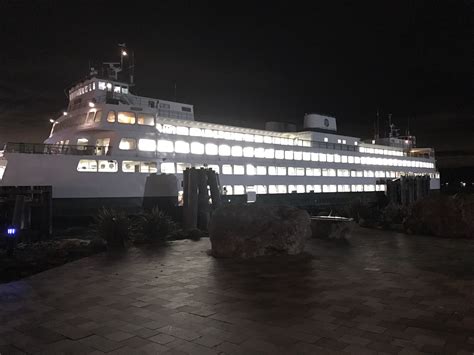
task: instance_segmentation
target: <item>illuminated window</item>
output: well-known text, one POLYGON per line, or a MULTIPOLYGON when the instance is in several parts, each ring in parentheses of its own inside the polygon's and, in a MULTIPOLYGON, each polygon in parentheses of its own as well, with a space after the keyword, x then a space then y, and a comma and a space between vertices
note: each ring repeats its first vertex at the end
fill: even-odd
MULTIPOLYGON (((346 144, 346 140, 344 138, 342 141, 342 144, 346 144)), ((344 186, 346 186, 345 184, 344 186)))
POLYGON ((88 144, 88 139, 86 138, 81 138, 77 139, 77 145, 83 145, 83 146, 88 144))
POLYGON ((349 177, 350 175, 350 171, 347 169, 338 169, 337 172, 337 176, 342 177, 349 177))
POLYGON ((117 85, 115 85, 114 88, 114 93, 120 93, 121 91, 121 87, 117 85))
POLYGON ((294 160, 302 160, 302 155, 303 155, 301 151, 295 151, 294 154, 294 160))
POLYGON ((243 139, 243 134, 241 133, 234 133, 233 135, 233 139, 237 141, 242 141, 243 139))
POLYGON ((156 141, 152 139, 139 139, 138 146, 139 150, 142 151, 146 151, 150 152, 152 151, 156 151, 156 141))
POLYGON ((296 185, 289 185, 288 188, 288 192, 290 193, 294 193, 298 192, 296 190, 296 185))
POLYGON ((151 114, 142 113, 138 113, 137 118, 137 122, 139 125, 143 125, 154 126, 154 116, 151 114))
POLYGON ((227 164, 223 164, 225 165, 222 165, 222 174, 227 175, 232 175, 232 166, 227 164))
POLYGON ((243 165, 234 165, 234 175, 244 175, 245 173, 245 169, 243 165))
POLYGON ((229 145, 222 144, 224 145, 219 145, 219 155, 222 156, 230 156, 231 152, 231 149, 229 145))
POLYGON ((319 161, 324 162, 326 162, 326 154, 322 153, 319 153, 319 161))
POLYGON ((241 157, 243 153, 242 148, 241 146, 232 146, 231 151, 231 155, 234 157, 241 157))
POLYGON ((338 154, 334 154, 334 162, 337 163, 341 163, 341 156, 338 154))
POLYGON ((277 167, 277 175, 281 176, 285 176, 286 174, 286 167, 277 167))
POLYGON ((314 176, 314 173, 313 168, 306 168, 306 176, 314 176))
POLYGON ((375 186, 373 185, 364 185, 364 191, 366 192, 370 192, 375 191, 375 186))
POLYGON ((188 142, 184 141, 176 141, 175 143, 175 147, 174 149, 176 153, 187 154, 190 152, 190 146, 188 142))
POLYGON ((332 154, 327 154, 327 162, 334 162, 334 155, 332 154))
POLYGON ((192 127, 190 129, 190 136, 202 136, 202 130, 200 128, 192 127))
POLYGON ((350 185, 338 185, 337 188, 337 192, 350 192, 350 185))
POLYGON ((380 178, 385 178, 385 172, 383 171, 375 171, 375 177, 380 178))
POLYGON ((324 137, 324 142, 328 142, 328 138, 326 137, 324 137))
POLYGON ((274 157, 274 149, 265 149, 265 158, 269 159, 273 159, 274 157))
POLYGON ((117 172, 118 170, 118 162, 115 160, 99 160, 98 167, 98 171, 101 172, 117 172))
POLYGON ((106 88, 106 83, 101 81, 99 81, 98 85, 98 89, 101 90, 105 90, 106 88))
POLYGON ((247 164, 246 167, 246 174, 251 176, 256 175, 256 170, 255 166, 251 164, 247 164))
POLYGON ((245 187, 242 185, 235 185, 234 188, 234 195, 241 195, 245 194, 245 187))
POLYGON ((276 186, 278 193, 287 193, 287 186, 285 185, 276 185, 276 186))
POLYGON ((95 123, 97 123, 101 121, 102 111, 103 110, 98 110, 95 115, 94 120, 95 123))
POLYGON ((322 191, 321 185, 314 185, 314 192, 317 193, 321 193, 322 191))
POLYGON ((314 186, 312 185, 306 185, 306 191, 307 193, 314 192, 314 186))
POLYGON ((267 187, 264 185, 258 185, 257 184, 256 189, 257 194, 266 194, 267 192, 267 187))
POLYGON ((96 172, 97 170, 97 161, 95 160, 89 160, 84 159, 80 160, 77 167, 77 171, 82 172, 96 172))
POLYGON ((324 176, 335 177, 336 175, 336 170, 334 169, 322 169, 322 176, 324 176))
POLYGON ((166 162, 168 163, 161 163, 160 168, 161 173, 168 174, 174 174, 176 173, 175 168, 175 164, 170 162, 166 162))
POLYGON ((284 157, 285 155, 283 150, 275 150, 275 158, 278 159, 284 159, 284 157))
POLYGON ((364 170, 363 175, 364 173, 364 177, 374 177, 374 171, 368 170, 364 170))
POLYGON ((361 162, 361 161, 360 157, 356 156, 355 158, 354 156, 354 163, 356 164, 360 164, 361 162))
POLYGON ((254 154, 255 158, 265 158, 265 149, 263 148, 255 148, 254 150, 254 154))
POLYGON ((267 174, 267 170, 266 166, 257 166, 256 169, 256 175, 265 175, 267 174))
POLYGON ((254 142, 254 136, 251 134, 244 134, 243 140, 247 142, 254 142))
POLYGON ((122 138, 120 141, 119 145, 119 149, 122 150, 135 150, 136 148, 136 139, 132 138, 122 138))
POLYGON ((177 167, 176 171, 178 174, 182 174, 187 168, 191 168, 191 164, 187 163, 177 163, 177 167))
POLYGON ((254 141, 257 143, 263 143, 263 136, 259 135, 255 135, 254 137, 254 141))
POLYGON ((135 113, 133 112, 119 112, 118 115, 118 120, 116 120, 120 123, 127 124, 135 124, 136 119, 135 117, 135 113))
POLYGON ((288 175, 291 176, 296 176, 296 168, 294 167, 288 167, 288 175))
POLYGON ((199 142, 192 142, 191 145, 191 153, 199 155, 204 154, 204 144, 203 144, 199 142))
POLYGON ((178 126, 176 128, 176 134, 181 135, 187 135, 185 136, 189 135, 189 129, 188 127, 178 126))
POLYGON ((293 151, 285 151, 285 159, 288 160, 293 160, 293 151))
POLYGON ((167 124, 163 124, 162 129, 162 133, 169 134, 176 134, 176 126, 167 124))
POLYGON ((274 166, 269 166, 268 169, 268 174, 272 176, 278 175, 277 174, 277 168, 274 166))
POLYGON ((348 157, 344 155, 342 155, 341 158, 341 163, 348 163, 348 157))
POLYGON ((318 153, 311 153, 311 161, 319 161, 319 157, 318 153))
POLYGON ((333 193, 337 191, 337 186, 335 185, 323 185, 323 187, 322 192, 325 193, 333 193))
POLYGON ((140 162, 140 172, 143 173, 156 173, 157 171, 157 163, 155 162, 150 161, 146 161, 144 162, 140 162))
POLYGON ((311 153, 309 152, 303 152, 303 160, 306 161, 310 161, 311 159, 311 153))
POLYGON ((296 169, 296 175, 299 176, 304 176, 305 174, 305 168, 299 167, 297 168, 296 169))
POLYGON ((166 140, 160 140, 162 139, 158 140, 157 150, 160 152, 167 153, 172 153, 174 150, 174 145, 172 141, 166 140))
POLYGON ((363 192, 363 185, 359 184, 357 185, 351 185, 351 191, 354 192, 363 192))
POLYGON ((254 156, 254 148, 252 147, 244 147, 243 150, 243 156, 245 157, 249 157, 253 158, 254 156))
POLYGON ((280 145, 281 143, 281 138, 279 137, 273 137, 273 144, 275 144, 280 145))
POLYGON ((91 111, 87 114, 86 123, 88 124, 92 123, 94 119, 95 111, 91 111))
POLYGON ((116 121, 116 115, 115 111, 109 111, 107 117, 107 122, 108 122, 112 123, 116 121))
POLYGON ((341 144, 342 140, 341 142, 341 139, 337 139, 337 143, 340 144, 341 144))
POLYGON ((122 164, 122 171, 126 173, 131 173, 140 172, 140 161, 123 161, 122 164))
POLYGON ((321 169, 319 168, 314 168, 313 170, 314 176, 321 176, 321 169))
POLYGON ((215 165, 212 164, 208 165, 208 168, 213 170, 215 172, 219 174, 220 173, 220 169, 219 165, 215 165))
POLYGON ((216 131, 209 129, 204 129, 203 131, 203 135, 204 137, 213 138, 217 138, 217 131, 216 131))
POLYGON ((206 155, 217 155, 218 153, 218 146, 216 144, 210 143, 206 143, 205 148, 206 155))
POLYGON ((264 136, 264 143, 271 144, 272 142, 272 137, 268 136, 264 136))

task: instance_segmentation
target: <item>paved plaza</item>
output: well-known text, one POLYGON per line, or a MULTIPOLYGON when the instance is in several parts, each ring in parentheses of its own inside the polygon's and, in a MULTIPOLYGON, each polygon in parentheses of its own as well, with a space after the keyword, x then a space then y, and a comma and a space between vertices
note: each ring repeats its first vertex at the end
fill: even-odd
POLYGON ((444 354, 473 354, 474 347, 474 241, 418 237, 367 229, 357 229, 349 244, 315 240, 309 242, 306 255, 295 257, 263 258, 251 261, 217 260, 207 254, 211 244, 207 238, 200 241, 177 241, 163 249, 131 249, 122 254, 101 254, 79 260, 16 282, 0 285, 0 351, 1 355, 26 353, 41 354, 158 354, 412 354, 429 353, 444 354))

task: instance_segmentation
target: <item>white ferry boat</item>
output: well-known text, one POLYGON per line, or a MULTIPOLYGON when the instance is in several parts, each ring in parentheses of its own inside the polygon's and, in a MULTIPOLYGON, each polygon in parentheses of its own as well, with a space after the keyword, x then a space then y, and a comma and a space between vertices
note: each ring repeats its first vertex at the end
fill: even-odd
POLYGON ((99 75, 93 69, 89 76, 69 89, 69 104, 63 115, 52 121, 51 134, 42 144, 8 143, 0 153, 0 186, 52 185, 54 203, 65 206, 73 200, 77 206, 112 205, 116 207, 141 206, 147 178, 150 174, 170 174, 176 176, 176 186, 170 188, 170 195, 181 193, 183 172, 187 167, 208 167, 218 172, 223 195, 244 195, 251 192, 255 196, 270 194, 311 193, 318 194, 351 193, 385 191, 387 181, 406 175, 430 176, 430 189, 439 189, 440 182, 435 163, 434 150, 430 148, 414 148, 414 137, 392 137, 364 142, 360 138, 337 134, 336 118, 315 114, 304 115, 304 129, 297 132, 293 127, 288 131, 282 131, 286 126, 274 122, 267 123, 266 130, 262 130, 195 121, 193 105, 140 96, 132 94, 133 80, 124 80, 121 76, 125 71, 123 64, 127 54, 122 47, 121 63, 105 63, 107 75, 99 75))

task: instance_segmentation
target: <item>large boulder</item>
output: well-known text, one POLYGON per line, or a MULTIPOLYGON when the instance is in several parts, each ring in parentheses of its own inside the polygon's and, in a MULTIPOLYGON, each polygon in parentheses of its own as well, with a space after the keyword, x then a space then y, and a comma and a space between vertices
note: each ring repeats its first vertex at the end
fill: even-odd
POLYGON ((409 213, 404 222, 404 228, 409 233, 428 234, 440 237, 457 238, 474 238, 474 196, 452 196, 438 195, 426 198, 416 202, 411 208, 409 213))
POLYGON ((311 223, 309 213, 294 207, 284 206, 250 205, 228 205, 220 208, 215 211, 210 222, 209 231, 210 240, 212 245, 212 254, 217 257, 233 257, 248 258, 267 255, 291 255, 301 253, 304 248, 305 240, 311 236, 311 223))

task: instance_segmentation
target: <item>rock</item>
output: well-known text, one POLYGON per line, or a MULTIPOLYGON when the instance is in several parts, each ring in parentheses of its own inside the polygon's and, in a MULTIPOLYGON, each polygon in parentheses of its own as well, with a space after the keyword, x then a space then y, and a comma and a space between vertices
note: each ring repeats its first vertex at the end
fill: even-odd
POLYGON ((403 224, 406 232, 412 234, 427 234, 440 237, 455 238, 474 238, 474 196, 453 196, 437 195, 425 198, 414 203, 410 211, 403 224))
POLYGON ((307 212, 294 207, 284 206, 250 205, 230 205, 219 208, 214 212, 210 222, 209 231, 210 240, 212 245, 212 254, 217 257, 232 257, 249 258, 267 255, 292 255, 301 253, 304 248, 305 240, 311 236, 311 227, 310 218, 307 212))

